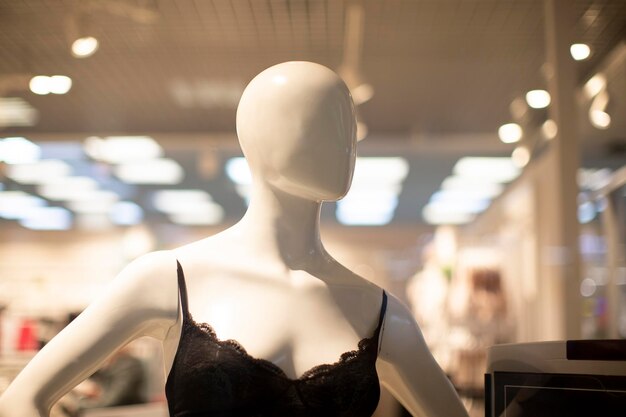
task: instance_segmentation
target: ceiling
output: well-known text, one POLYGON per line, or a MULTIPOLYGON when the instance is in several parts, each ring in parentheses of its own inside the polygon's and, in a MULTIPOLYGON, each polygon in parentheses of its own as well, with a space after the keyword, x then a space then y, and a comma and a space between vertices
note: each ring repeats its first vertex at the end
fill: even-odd
MULTIPOLYGON (((437 188, 458 157, 467 153, 508 155, 512 148, 499 142, 496 133, 498 126, 511 120, 510 103, 530 89, 546 88, 542 67, 545 61, 543 1, 539 0, 173 0, 0 0, 0 97, 19 97, 29 103, 39 116, 33 126, 0 125, 0 136, 22 135, 40 140, 81 139, 88 135, 125 134, 152 134, 169 152, 190 152, 201 143, 219 148, 221 153, 237 152, 234 134, 236 103, 248 80, 266 67, 287 60, 311 60, 340 71, 346 52, 356 47, 345 40, 347 11, 353 3, 362 6, 364 22, 357 68, 362 80, 374 86, 374 97, 359 107, 360 116, 371 132, 361 146, 366 154, 401 154, 409 156, 411 169, 397 214, 400 219, 415 221, 428 196, 437 188), (74 85, 68 94, 38 96, 27 90, 30 76, 60 74, 71 76, 74 85), (88 59, 75 59, 69 51, 73 33, 90 34, 100 40, 100 49, 88 59)), ((604 66, 610 65, 609 86, 617 91, 618 114, 626 115, 626 58, 611 58, 618 63, 606 62, 626 39, 626 2, 622 0, 572 0, 577 21, 576 40, 590 45, 593 52, 588 60, 575 63, 579 85, 604 66)), ((623 150, 626 134, 626 117, 616 117, 608 132, 590 128, 588 122, 582 130, 584 143, 623 150)))

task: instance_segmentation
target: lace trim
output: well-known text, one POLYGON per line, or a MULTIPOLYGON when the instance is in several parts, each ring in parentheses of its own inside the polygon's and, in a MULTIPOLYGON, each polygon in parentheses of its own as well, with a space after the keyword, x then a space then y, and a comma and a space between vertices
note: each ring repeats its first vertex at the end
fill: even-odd
POLYGON ((258 365, 280 377, 293 382, 297 382, 322 376, 335 369, 345 365, 369 353, 372 346, 377 347, 375 341, 377 334, 376 330, 373 336, 361 339, 358 343, 357 349, 342 353, 338 361, 328 364, 323 364, 317 365, 306 371, 299 377, 295 379, 288 377, 284 371, 278 366, 272 362, 266 359, 256 358, 248 353, 240 343, 233 339, 222 340, 218 338, 216 333, 212 326, 207 323, 197 323, 192 317, 188 316, 186 324, 193 328, 199 330, 206 335, 215 343, 222 347, 226 347, 230 348, 251 362, 258 365))

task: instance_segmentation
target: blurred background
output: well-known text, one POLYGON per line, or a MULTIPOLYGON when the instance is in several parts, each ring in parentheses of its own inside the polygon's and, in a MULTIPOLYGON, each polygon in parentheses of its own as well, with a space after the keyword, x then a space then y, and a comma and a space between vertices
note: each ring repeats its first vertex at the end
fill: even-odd
MULTIPOLYGON (((481 415, 485 349, 495 343, 576 338, 626 338, 626 1, 615 0, 0 0, 0 393, 38 349, 99 294, 126 263, 148 251, 171 248, 215 233, 235 223, 247 209, 250 178, 236 139, 234 112, 247 82, 265 68, 284 61, 304 60, 322 63, 340 74, 351 90, 358 112, 359 157, 352 189, 343 201, 323 205, 323 239, 330 253, 353 270, 387 289, 410 305, 435 356, 458 389, 472 415, 481 415)), ((121 401, 150 404, 103 409, 107 384, 96 378, 55 411, 68 416, 91 400, 92 416, 164 416, 159 345, 141 339, 126 350, 140 360, 146 376, 139 399, 121 401)), ((402 408, 384 393, 377 416, 402 416, 402 408)))

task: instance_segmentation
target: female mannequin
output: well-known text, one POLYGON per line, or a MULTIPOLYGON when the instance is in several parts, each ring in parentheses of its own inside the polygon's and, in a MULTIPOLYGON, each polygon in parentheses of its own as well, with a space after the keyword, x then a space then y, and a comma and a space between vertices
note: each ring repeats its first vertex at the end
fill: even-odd
MULTIPOLYGON (((141 336, 152 336, 163 342, 166 373, 172 367, 181 333, 182 311, 176 272, 177 260, 183 267, 189 298, 188 307, 196 321, 210 323, 220 339, 236 339, 252 357, 270 360, 294 380, 317 365, 335 363, 342 353, 354 350, 360 340, 370 335, 378 320, 381 302, 381 290, 343 267, 324 250, 319 233, 319 214, 322 201, 339 199, 349 190, 355 160, 355 118, 351 98, 343 82, 327 68, 309 62, 292 62, 274 66, 259 74, 246 88, 237 111, 237 132, 254 177, 253 193, 249 210, 239 223, 218 235, 169 251, 153 252, 132 262, 115 279, 109 292, 86 309, 84 313, 47 345, 18 376, 0 399, 0 417, 28 417, 47 416, 50 406, 70 389, 96 370, 105 359, 129 341, 141 336)), ((376 364, 380 379, 412 414, 447 417, 466 416, 465 411, 447 379, 430 355, 415 321, 404 306, 390 295, 386 310, 384 327, 379 340, 381 349, 376 364)))

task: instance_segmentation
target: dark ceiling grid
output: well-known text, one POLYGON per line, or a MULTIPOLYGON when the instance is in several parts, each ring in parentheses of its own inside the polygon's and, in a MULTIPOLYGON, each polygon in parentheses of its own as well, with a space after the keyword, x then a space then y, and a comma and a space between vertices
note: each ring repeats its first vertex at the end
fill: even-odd
MULTIPOLYGON (((343 56, 344 40, 345 12, 345 5, 343 0, 327 0, 325 9, 326 17, 327 37, 328 47, 327 54, 331 60, 336 60, 336 62, 329 62, 328 65, 339 65, 343 56)), ((367 23, 368 16, 366 14, 365 18, 367 26, 367 23)))
POLYGON ((580 19, 576 29, 580 41, 587 43, 592 47, 592 54, 590 58, 585 61, 578 62, 579 69, 579 80, 582 82, 593 75, 594 70, 600 63, 609 51, 618 43, 626 38, 626 1, 598 0, 593 1, 587 0, 579 0, 575 2, 576 12, 580 19))
POLYGON ((309 2, 307 3, 308 25, 308 29, 310 34, 309 43, 309 49, 319 52, 326 52, 329 46, 328 39, 326 8, 326 1, 317 1, 312 4, 309 2))
POLYGON ((250 2, 235 1, 230 3, 232 9, 240 32, 242 33, 241 39, 248 48, 257 48, 261 46, 258 26, 250 2))

